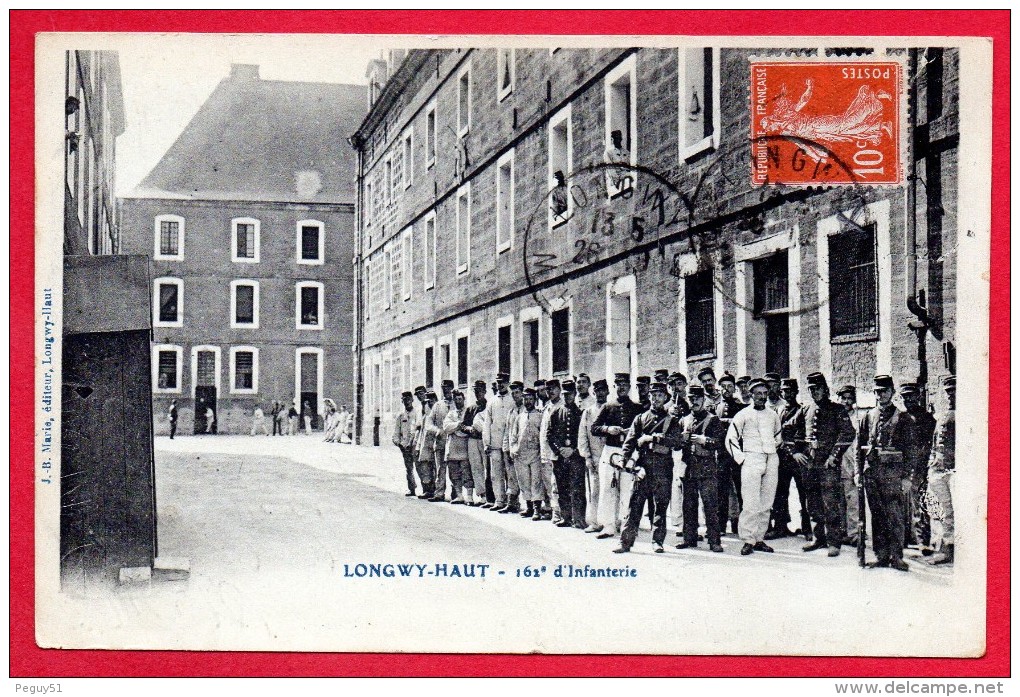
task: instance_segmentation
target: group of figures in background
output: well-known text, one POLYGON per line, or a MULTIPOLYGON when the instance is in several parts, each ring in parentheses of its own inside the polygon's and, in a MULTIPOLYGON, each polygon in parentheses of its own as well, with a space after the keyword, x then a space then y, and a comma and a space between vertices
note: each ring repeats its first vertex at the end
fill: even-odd
POLYGON ((480 507, 595 534, 600 539, 620 538, 615 553, 626 553, 635 545, 642 516, 648 511, 654 552, 665 552, 668 522, 676 529, 677 549, 696 549, 706 537, 710 551, 722 554, 727 525, 742 542, 741 555, 775 551, 766 541, 803 534, 805 553, 824 549, 829 557, 839 556, 842 545, 856 546, 863 565, 868 510, 875 560, 865 566, 909 570, 903 551, 913 545, 930 564, 952 564, 954 557, 952 484, 955 467, 955 375, 943 380, 949 407, 936 418, 923 406, 917 383, 899 384, 902 408, 893 402, 898 389, 889 375, 875 376, 876 407, 859 413, 856 386, 839 387, 834 402, 825 376, 816 372, 806 376, 811 401, 801 404, 799 380, 769 373, 760 378, 720 376, 706 366, 691 384, 686 375, 661 369, 636 379, 638 401, 631 400, 631 375, 616 373, 614 400, 607 381, 588 378, 538 380, 531 388, 501 372, 493 383, 473 382, 474 404, 449 379, 441 382, 442 397, 424 386, 403 393, 391 440, 403 453, 408 497, 480 507), (790 485, 795 483, 800 501, 800 528, 791 530, 790 485))
MULTIPOLYGON (((302 428, 302 420, 305 433, 310 436, 313 432, 315 412, 308 400, 304 402, 299 412, 296 399, 291 401, 289 407, 285 401, 272 401, 268 416, 261 404, 255 405, 252 415, 251 437, 258 434, 271 435, 298 435, 302 428)), ((323 424, 324 438, 325 442, 352 443, 353 416, 348 410, 346 405, 341 405, 339 411, 333 399, 325 399, 326 413, 323 424)), ((166 414, 170 427, 170 439, 174 438, 177 430, 178 418, 177 400, 173 399, 166 414)), ((210 405, 205 412, 205 433, 211 434, 217 432, 215 412, 210 405)))

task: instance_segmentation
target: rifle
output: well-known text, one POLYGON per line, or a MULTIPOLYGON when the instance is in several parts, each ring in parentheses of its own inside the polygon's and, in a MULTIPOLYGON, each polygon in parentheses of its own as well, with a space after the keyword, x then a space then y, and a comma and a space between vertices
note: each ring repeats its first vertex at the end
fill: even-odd
POLYGON ((865 508, 866 506, 865 493, 864 467, 866 458, 858 457, 858 476, 859 480, 858 493, 858 503, 857 550, 858 560, 861 567, 865 567, 866 543, 866 529, 865 508))

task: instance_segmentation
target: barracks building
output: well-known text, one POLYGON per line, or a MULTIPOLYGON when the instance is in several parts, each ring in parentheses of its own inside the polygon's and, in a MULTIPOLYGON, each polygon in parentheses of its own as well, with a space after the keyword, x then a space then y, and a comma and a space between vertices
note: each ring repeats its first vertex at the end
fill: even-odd
MULTIPOLYGON (((354 312, 357 427, 363 443, 386 442, 403 390, 451 379, 461 388, 504 371, 525 382, 586 372, 595 380, 624 370, 638 376, 662 367, 694 376, 702 365, 744 376, 772 371, 799 378, 820 369, 833 385, 856 384, 861 406, 873 405, 873 375, 921 381, 929 400, 939 400, 938 379, 955 370, 958 104, 958 53, 947 49, 805 49, 774 53, 780 57, 899 61, 905 86, 897 116, 904 143, 899 184, 796 187, 752 182, 750 57, 768 57, 769 51, 693 46, 682 48, 572 48, 440 49, 396 51, 369 66, 369 111, 351 141, 359 156, 354 312)), ((795 100, 804 86, 788 85, 795 100)))

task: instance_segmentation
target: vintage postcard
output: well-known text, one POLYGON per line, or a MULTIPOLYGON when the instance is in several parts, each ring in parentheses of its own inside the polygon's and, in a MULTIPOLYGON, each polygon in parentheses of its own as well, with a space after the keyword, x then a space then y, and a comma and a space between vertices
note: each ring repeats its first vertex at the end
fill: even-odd
POLYGON ((36 45, 36 641, 47 648, 453 653, 980 657, 986 650, 992 44, 988 39, 951 37, 384 36, 380 35, 38 34, 36 45))

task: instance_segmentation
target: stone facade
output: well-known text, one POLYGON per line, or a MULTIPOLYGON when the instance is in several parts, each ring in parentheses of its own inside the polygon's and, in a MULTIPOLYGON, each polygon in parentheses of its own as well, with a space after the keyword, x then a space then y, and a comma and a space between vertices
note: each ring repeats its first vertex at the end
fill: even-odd
POLYGON ((358 254, 362 436, 368 441, 377 422, 384 442, 403 389, 451 378, 463 387, 478 378, 491 381, 499 367, 524 380, 587 372, 596 379, 621 371, 648 375, 658 367, 695 374, 703 364, 738 375, 776 370, 796 378, 821 369, 833 385, 856 384, 862 406, 872 403, 871 380, 878 372, 891 372, 899 383, 926 373, 930 398, 939 399, 936 379, 951 369, 954 348, 958 55, 948 50, 894 51, 870 58, 902 61, 907 85, 918 61, 926 61, 913 103, 917 128, 904 116, 905 135, 914 140, 918 175, 929 187, 916 186, 917 285, 929 313, 921 364, 909 297, 907 256, 909 165, 902 186, 753 187, 750 176, 749 57, 763 52, 738 49, 562 49, 412 50, 389 76, 353 141, 362 153, 358 254), (604 167, 611 130, 622 130, 629 157, 626 167, 604 167), (556 169, 567 177, 567 222, 552 220, 556 169))

